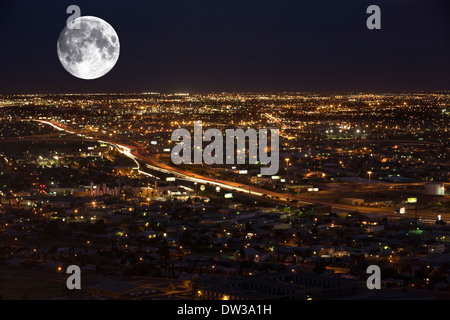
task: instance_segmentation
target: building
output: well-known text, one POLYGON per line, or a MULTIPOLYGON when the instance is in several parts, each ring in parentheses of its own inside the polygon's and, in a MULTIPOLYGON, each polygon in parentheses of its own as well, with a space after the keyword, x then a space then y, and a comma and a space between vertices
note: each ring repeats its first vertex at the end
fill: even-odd
POLYGON ((192 288, 188 286, 185 286, 184 281, 176 279, 166 278, 158 278, 147 277, 134 280, 106 280, 90 286, 87 289, 87 294, 89 299, 106 300, 161 300, 178 298, 188 296, 192 293, 192 288))
POLYGON ((217 282, 213 280, 197 283, 197 293, 200 299, 205 300, 250 300, 254 299, 263 300, 298 300, 315 299, 337 297, 342 294, 352 294, 357 292, 358 288, 365 288, 365 285, 356 280, 333 276, 328 276, 310 272, 300 272, 291 272, 272 274, 264 274, 247 277, 239 277, 229 278, 225 281, 217 282))
POLYGON ((343 204, 347 204, 356 206, 360 206, 364 205, 364 199, 354 198, 343 198, 342 201, 343 204))
POLYGON ((428 254, 441 254, 445 252, 445 245, 442 243, 438 243, 440 244, 431 244, 427 246, 428 250, 428 254))
POLYGON ((96 299, 103 299, 122 300, 137 299, 164 292, 149 287, 137 284, 130 282, 109 280, 90 286, 88 289, 88 297, 96 299))
POLYGON ((425 193, 428 195, 439 195, 444 196, 445 194, 445 187, 443 183, 431 183, 426 185, 425 186, 425 193))

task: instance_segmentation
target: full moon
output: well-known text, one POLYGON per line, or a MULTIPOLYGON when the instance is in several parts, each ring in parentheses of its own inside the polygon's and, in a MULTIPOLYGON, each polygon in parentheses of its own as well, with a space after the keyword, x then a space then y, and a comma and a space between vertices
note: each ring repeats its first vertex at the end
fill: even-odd
POLYGON ((60 61, 64 68, 74 76, 82 79, 89 80, 100 78, 109 72, 115 65, 119 58, 120 48, 119 39, 114 29, 105 21, 99 18, 91 16, 81 16, 72 21, 75 23, 79 22, 80 29, 70 29, 66 26, 60 34, 57 44, 57 53, 60 61))

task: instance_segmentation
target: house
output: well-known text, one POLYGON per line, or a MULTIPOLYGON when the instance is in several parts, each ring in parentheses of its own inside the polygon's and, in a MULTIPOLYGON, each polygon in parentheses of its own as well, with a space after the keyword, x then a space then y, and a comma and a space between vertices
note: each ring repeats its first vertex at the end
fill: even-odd
POLYGON ((441 254, 445 252, 445 245, 442 243, 438 243, 436 244, 432 244, 428 245, 428 254, 441 254))

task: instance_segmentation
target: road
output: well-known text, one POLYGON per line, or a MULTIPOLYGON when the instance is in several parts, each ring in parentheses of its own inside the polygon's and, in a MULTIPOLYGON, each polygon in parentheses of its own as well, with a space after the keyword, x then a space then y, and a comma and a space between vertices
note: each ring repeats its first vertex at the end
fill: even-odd
MULTIPOLYGON (((135 169, 144 175, 153 176, 150 172, 153 171, 164 173, 172 176, 179 180, 189 181, 194 183, 208 185, 235 192, 247 193, 252 196, 268 199, 282 203, 282 202, 290 204, 294 203, 297 205, 308 205, 317 204, 329 206, 335 211, 344 212, 344 213, 357 211, 361 213, 377 213, 385 215, 392 218, 407 217, 414 218, 415 214, 412 210, 401 216, 394 213, 392 208, 372 208, 341 204, 331 203, 323 201, 312 200, 283 193, 268 190, 249 185, 245 185, 236 182, 211 178, 178 169, 161 162, 154 158, 143 154, 137 147, 100 139, 95 137, 90 136, 82 132, 78 132, 66 126, 53 121, 37 120, 31 120, 52 126, 58 130, 77 135, 87 139, 94 139, 114 147, 121 153, 133 160, 136 164, 135 169)), ((421 212, 417 217, 436 220, 437 214, 429 212, 421 212)), ((446 215, 442 213, 442 217, 445 219, 446 215)))

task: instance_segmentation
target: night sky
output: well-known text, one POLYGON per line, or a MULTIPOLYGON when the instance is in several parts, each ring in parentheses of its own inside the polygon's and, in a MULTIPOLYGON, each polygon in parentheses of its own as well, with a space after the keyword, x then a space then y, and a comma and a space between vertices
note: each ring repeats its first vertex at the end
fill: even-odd
POLYGON ((201 93, 231 91, 273 92, 294 91, 337 92, 382 92, 450 90, 450 1, 446 0, 238 0, 187 0, 65 1, 15 1, 1 0, 0 8, 0 93, 141 92, 180 92, 201 93), (111 72, 98 80, 81 80, 70 75, 60 64, 56 50, 56 43, 69 15, 65 9, 72 4, 79 5, 82 15, 96 16, 110 23, 119 35, 121 49, 119 61, 111 72), (381 7, 383 29, 370 31, 366 26, 366 8, 373 3, 381 7))

